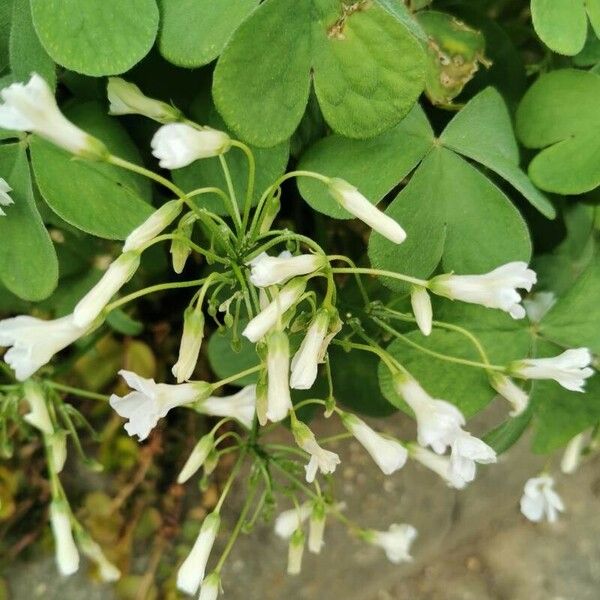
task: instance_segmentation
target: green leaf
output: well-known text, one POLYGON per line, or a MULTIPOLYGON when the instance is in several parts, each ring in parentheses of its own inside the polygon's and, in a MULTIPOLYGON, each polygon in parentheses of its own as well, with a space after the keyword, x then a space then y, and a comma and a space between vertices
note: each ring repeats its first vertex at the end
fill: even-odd
POLYGON ((379 5, 381 6, 396 18, 400 22, 417 38, 423 42, 427 42, 427 36, 413 14, 406 5, 403 0, 376 0, 379 5))
POLYGON ((136 320, 131 317, 121 309, 117 309, 110 312, 106 320, 110 327, 121 334, 129 336, 136 336, 141 334, 144 329, 144 324, 141 322, 136 320))
POLYGON ((162 55, 174 65, 190 68, 208 64, 220 54, 228 40, 243 20, 257 7, 259 0, 193 0, 158 0, 161 13, 161 27, 159 35, 159 48, 162 55))
POLYGON ((12 4, 13 0, 8 0, 0 3, 0 74, 9 66, 9 39, 11 27, 12 13, 12 4))
POLYGON ((600 258, 597 254, 587 268, 571 288, 550 310, 544 317, 539 326, 542 334, 552 340, 562 345, 573 347, 582 346, 588 347, 596 354, 600 354, 600 302, 600 258))
MULTIPOLYGON (((286 141, 270 148, 259 148, 251 146, 256 162, 256 176, 254 189, 253 204, 257 202, 263 191, 285 172, 289 154, 289 142, 286 141)), ((204 187, 218 187, 226 191, 226 182, 219 158, 215 157, 197 161, 184 168, 173 171, 174 180, 185 192, 204 187)), ((241 150, 233 148, 224 156, 230 171, 236 195, 236 200, 241 208, 244 204, 248 180, 248 163, 246 157, 241 150)), ((221 130, 229 131, 223 120, 217 112, 208 94, 202 93, 195 99, 190 108, 190 115, 199 122, 221 130)), ((200 196, 197 200, 200 205, 221 215, 229 214, 221 198, 211 194, 200 196)))
POLYGON ((533 182, 542 189, 562 194, 578 194, 590 191, 600 185, 600 139, 597 133, 600 123, 600 76, 591 72, 564 69, 542 75, 527 92, 517 112, 517 134, 526 147, 543 149, 529 165, 529 174, 533 182))
POLYGON ((127 71, 143 58, 152 47, 158 30, 159 14, 155 0, 66 0, 31 0, 33 21, 40 40, 49 55, 59 64, 71 70, 92 76, 113 75, 127 71))
POLYGON ((533 24, 536 32, 544 43, 551 49, 558 53, 571 56, 581 51, 585 43, 587 31, 587 19, 585 7, 585 0, 531 0, 531 11, 533 24))
POLYGON ((445 129, 440 138, 443 145, 480 163, 498 174, 512 185, 543 214, 549 218, 555 218, 555 210, 550 202, 530 181, 524 172, 519 167, 519 153, 509 113, 500 94, 492 88, 487 88, 472 99, 452 120, 445 129))
MULTIPOLYGON (((415 168, 433 144, 434 133, 422 109, 417 104, 399 124, 381 135, 365 140, 355 140, 336 135, 329 136, 316 143, 303 155, 298 168, 304 170, 314 171, 333 177, 342 177, 358 187, 365 196, 376 204, 415 168)), ((315 210, 336 218, 351 218, 351 215, 332 198, 322 183, 310 178, 299 178, 298 182, 300 193, 315 210)))
POLYGON ((16 79, 27 80, 34 71, 42 76, 54 90, 56 83, 56 72, 54 63, 42 46, 33 25, 29 0, 14 0, 9 47, 11 70, 16 79))
POLYGON ((516 417, 512 417, 508 419, 501 424, 490 431, 482 437, 483 441, 494 449, 498 455, 505 452, 515 444, 521 437, 530 423, 532 418, 531 404, 528 409, 516 417))
MULTIPOLYGON (((106 164, 74 159, 71 155, 40 138, 32 137, 31 142, 32 161, 37 184, 44 199, 59 216, 72 225, 89 233, 109 239, 123 239, 152 212, 152 207, 143 200, 150 198, 151 190, 148 180, 138 175, 106 164)), ((109 117, 101 105, 94 102, 71 105, 65 112, 67 117, 87 131, 101 139, 114 154, 138 164, 141 160, 138 151, 118 121, 109 117)))
POLYGON ((7 216, 0 216, 0 279, 6 288, 24 300, 37 301, 49 296, 57 285, 58 275, 58 262, 52 243, 35 205, 25 148, 21 144, 0 145, 0 172, 12 188, 10 195, 15 203, 3 208, 7 216))
POLYGON ((270 146, 290 137, 300 122, 307 104, 312 70, 316 95, 326 120, 334 130, 349 137, 370 137, 389 129, 407 114, 423 88, 424 74, 424 52, 421 45, 407 28, 387 9, 373 3, 364 8, 357 5, 342 5, 336 0, 267 0, 238 28, 220 56, 215 72, 213 93, 216 105, 230 127, 242 137, 259 146, 270 146))
MULTIPOLYGON (((407 240, 398 246, 376 233, 372 234, 369 245, 369 257, 374 267, 406 273, 419 277, 426 277, 431 274, 441 259, 444 270, 465 274, 486 272, 502 264, 517 260, 530 261, 531 244, 527 227, 518 211, 501 191, 475 168, 445 147, 432 150, 416 171, 411 180, 386 210, 386 214, 397 220, 407 231, 407 240)), ((384 283, 393 289, 404 290, 404 285, 394 280, 386 279, 384 283)))

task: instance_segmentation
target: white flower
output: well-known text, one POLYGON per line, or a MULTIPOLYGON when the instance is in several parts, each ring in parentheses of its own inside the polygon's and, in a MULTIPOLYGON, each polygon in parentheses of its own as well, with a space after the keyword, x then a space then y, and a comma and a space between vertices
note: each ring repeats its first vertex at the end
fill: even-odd
POLYGON ((62 470, 66 461, 67 456, 66 437, 66 432, 62 431, 58 431, 46 437, 46 442, 48 449, 49 460, 51 461, 52 468, 55 473, 60 473, 62 470))
POLYGON ((324 474, 329 474, 333 473, 340 462, 339 456, 335 453, 324 449, 318 444, 312 431, 303 423, 293 417, 292 432, 297 444, 301 448, 311 456, 308 464, 305 468, 306 472, 306 481, 310 483, 314 481, 317 470, 324 474))
POLYGON ((562 500, 553 488, 554 484, 554 479, 548 475, 541 475, 540 477, 532 478, 527 481, 524 488, 524 492, 520 502, 520 508, 523 515, 532 522, 540 522, 544 517, 550 522, 556 522, 558 518, 558 513, 565 510, 562 500))
POLYGON ((276 331, 269 335, 267 343, 267 405, 266 418, 272 422, 277 422, 286 418, 292 406, 289 384, 289 342, 287 336, 282 332, 276 331))
POLYGON ((113 582, 120 579, 121 573, 119 569, 107 559, 99 545, 86 534, 78 535, 78 540, 81 550, 86 557, 94 562, 97 566, 100 579, 105 582, 113 582))
POLYGON ((451 468, 450 458, 445 456, 441 456, 430 451, 418 445, 411 445, 409 451, 411 458, 419 462, 429 469, 436 473, 446 481, 448 485, 456 489, 460 489, 464 488, 467 482, 462 478, 460 473, 454 472, 451 468))
POLYGON ((165 203, 129 234, 125 241, 123 248, 123 252, 139 250, 143 245, 152 240, 157 236, 177 218, 182 209, 182 203, 178 200, 172 200, 165 203))
POLYGON ((207 158, 223 154, 229 150, 231 143, 230 137, 224 132, 208 128, 197 129, 186 124, 180 123, 172 123, 160 127, 151 140, 152 153, 159 161, 160 167, 167 169, 176 169, 184 167, 199 159, 207 158))
POLYGON ((208 433, 201 438, 195 446, 178 476, 177 481, 178 484, 183 484, 196 473, 199 468, 203 465, 214 446, 214 437, 212 433, 208 433))
POLYGON ((292 359, 291 366, 292 371, 290 379, 290 386, 294 389, 310 389, 316 380, 318 372, 318 364, 323 361, 327 347, 325 343, 329 328, 330 316, 328 309, 320 309, 313 320, 298 350, 292 359))
POLYGON ((18 380, 23 381, 27 379, 39 369, 50 361, 54 354, 63 349, 88 332, 89 328, 76 325, 72 314, 55 320, 43 320, 28 316, 20 316, 0 321, 0 346, 13 346, 4 356, 4 361, 12 367, 18 380))
POLYGON ((326 520, 326 506, 321 502, 316 502, 314 505, 310 516, 309 525, 308 548, 311 553, 319 554, 324 543, 323 539, 326 520))
POLYGON ((30 412, 23 416, 25 421, 42 432, 47 435, 53 435, 54 429, 49 414, 46 403, 46 399, 40 386, 33 381, 27 381, 24 386, 24 396, 30 408, 30 412))
POLYGON ((198 411, 204 414, 221 417, 231 417, 239 421, 246 429, 251 429, 254 416, 256 409, 256 385, 252 384, 244 387, 235 394, 228 396, 212 396, 201 402, 196 407, 198 411))
POLYGON ((354 216, 361 220, 387 239, 397 244, 402 243, 406 238, 406 233, 400 225, 393 219, 377 208, 366 198, 360 193, 358 189, 342 179, 336 178, 332 178, 329 182, 329 191, 339 204, 354 216))
POLYGON ((529 401, 528 395, 522 388, 515 384, 513 380, 503 374, 495 373, 490 378, 490 383, 493 388, 512 405, 513 409, 509 414, 513 417, 515 417, 523 413, 527 408, 529 401))
POLYGON ((430 446, 436 453, 441 454, 450 446, 465 423, 464 416, 458 408, 448 402, 430 397, 414 378, 404 374, 395 374, 394 379, 394 386, 397 393, 403 397, 406 402, 415 413, 418 431, 418 443, 423 446, 430 446))
POLYGON ((476 473, 476 463, 484 464, 495 463, 497 459, 495 451, 484 442, 465 431, 461 431, 452 443, 452 450, 450 460, 450 467, 451 475, 457 479, 461 479, 467 482, 473 481, 476 473))
POLYGON ((264 287, 281 284, 296 276, 306 275, 314 272, 323 267, 326 263, 326 259, 323 255, 309 254, 304 254, 286 257, 282 256, 276 257, 270 256, 263 252, 248 263, 251 267, 250 282, 257 287, 264 287))
POLYGON ((33 132, 72 153, 81 156, 94 159, 101 159, 107 156, 108 152, 104 144, 72 123, 61 113, 51 90, 43 78, 34 73, 27 84, 15 83, 3 89, 0 94, 5 103, 0 105, 0 127, 11 130, 33 132))
POLYGON ((310 502, 305 502, 298 507, 281 512, 276 519, 274 529, 277 536, 285 540, 289 539, 298 528, 308 519, 312 512, 312 506, 310 502))
MULTIPOLYGON (((12 191, 12 189, 9 184, 0 176, 0 206, 8 206, 14 203, 14 202, 8 193, 12 191)), ((5 212, 0 208, 0 216, 5 216, 5 212)))
POLYGON ((366 535, 366 539, 372 544, 381 547, 384 551, 389 561, 395 564, 403 562, 409 562, 413 560, 410 554, 410 547, 417 536, 417 532, 416 528, 408 524, 392 524, 387 531, 379 531, 369 530, 366 535))
POLYGON ((163 123, 167 123, 176 121, 180 118, 181 114, 176 108, 164 102, 150 98, 143 94, 138 86, 123 79, 118 77, 109 77, 107 87, 107 95, 110 103, 109 110, 109 114, 114 115, 140 114, 156 121, 163 123))
POLYGON ((178 359, 172 369, 172 373, 175 377, 178 383, 189 380, 193 373, 197 363, 204 335, 204 327, 205 321, 204 316, 200 309, 190 306, 184 311, 183 330, 180 345, 178 359))
POLYGON ((75 324, 81 327, 90 325, 101 313, 110 300, 131 278, 139 266, 140 262, 140 256, 135 252, 128 252, 119 256, 116 260, 111 263, 109 267, 100 280, 78 303, 75 308, 73 314, 75 324))
POLYGON ((73 538, 70 514, 65 502, 54 500, 50 505, 50 522, 55 543, 55 556, 59 572, 64 576, 71 575, 77 571, 79 567, 79 554, 73 538))
POLYGON ((209 395, 211 387, 208 383, 198 382, 175 385, 156 383, 151 379, 143 378, 130 371, 122 370, 118 372, 134 391, 123 397, 113 394, 110 398, 110 406, 122 417, 129 420, 124 427, 130 436, 137 435, 140 441, 146 438, 159 419, 165 416, 173 408, 201 400, 209 395))
POLYGON ((220 578, 217 572, 213 572, 203 579, 198 600, 216 600, 218 597, 220 585, 220 578))
POLYGON ((523 305, 526 311, 527 316, 532 323, 539 323, 545 315, 556 302, 557 298, 553 292, 537 292, 530 297, 522 301, 523 305))
POLYGON ((577 469, 581 461, 582 455, 588 441, 589 436, 587 430, 574 436, 568 443, 565 449, 561 462, 561 471, 566 474, 573 474, 577 469))
POLYGON ((419 286, 413 286, 411 293, 411 303, 414 316, 418 326, 423 335, 428 336, 431 334, 432 328, 432 309, 431 300, 426 288, 419 286))
POLYGON ((512 363, 509 367, 509 371, 516 376, 528 379, 552 379, 568 390, 572 391, 583 392, 585 380, 593 375, 594 371, 590 366, 592 359, 591 351, 587 348, 568 349, 558 356, 549 358, 526 359, 512 363))
POLYGON ((290 282, 283 287, 276 296, 258 315, 251 319, 242 333, 248 340, 254 343, 258 341, 266 335, 271 329, 277 325, 278 321, 284 313, 296 304, 306 287, 306 281, 303 279, 297 279, 290 282))
POLYGON ((177 579, 177 588, 182 591, 191 595, 196 593, 204 577, 207 563, 217 534, 220 526, 220 517, 218 513, 214 512, 206 516, 203 523, 199 534, 189 554, 178 570, 177 579))
POLYGON ((501 266, 486 274, 474 275, 443 275, 433 278, 430 282, 429 289, 436 294, 455 300, 482 305, 486 307, 500 309, 508 313, 515 319, 525 318, 525 310, 521 304, 521 295, 515 290, 520 289, 530 290, 537 280, 536 273, 528 267, 526 262, 515 261, 501 266))
POLYGON ((296 575, 301 572, 301 568, 304 549, 305 537, 304 533, 301 529, 297 529, 292 535, 289 541, 288 554, 288 560, 287 573, 290 575, 296 575))
POLYGON ((407 450, 401 443, 396 440, 387 438, 375 431, 359 418, 348 413, 343 413, 342 418, 343 424, 367 451, 384 474, 389 475, 403 467, 406 462, 408 454, 407 450))

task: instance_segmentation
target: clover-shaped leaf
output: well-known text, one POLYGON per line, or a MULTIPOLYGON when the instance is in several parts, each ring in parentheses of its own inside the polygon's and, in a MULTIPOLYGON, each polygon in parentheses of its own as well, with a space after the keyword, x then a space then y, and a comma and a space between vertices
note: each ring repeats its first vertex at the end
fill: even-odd
POLYGON ((545 74, 528 90, 518 109, 516 124, 518 136, 525 146, 542 150, 530 163, 529 174, 533 182, 542 189, 562 194, 579 194, 593 190, 600 185, 600 137, 598 133, 600 126, 600 76, 594 73, 569 69, 564 69, 545 74))
POLYGON ((410 110, 424 86, 424 51, 421 43, 391 11, 377 2, 363 1, 347 4, 334 0, 267 0, 240 25, 221 54, 215 70, 213 88, 215 104, 229 126, 241 137, 258 146, 272 146, 290 137, 300 122, 307 104, 312 80, 319 103, 326 120, 334 130, 349 137, 362 138, 377 135, 399 122, 410 110))

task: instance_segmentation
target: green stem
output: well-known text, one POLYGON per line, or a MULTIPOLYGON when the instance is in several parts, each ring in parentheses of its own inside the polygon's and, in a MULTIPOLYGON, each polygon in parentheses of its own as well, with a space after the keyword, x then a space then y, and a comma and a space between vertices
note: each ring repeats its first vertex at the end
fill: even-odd
POLYGON ((108 402, 110 396, 92 392, 78 388, 62 384, 52 381, 46 381, 45 384, 49 387, 53 389, 80 397, 103 401, 104 402, 108 402))
POLYGON ((214 389, 217 389, 253 373, 257 372, 262 369, 262 365, 257 365, 223 379, 220 380, 216 383, 212 384, 214 389))
POLYGON ((225 156, 221 154, 218 157, 224 174, 229 194, 229 207, 232 218, 235 223, 239 233, 242 233, 242 222, 236 197, 230 171, 225 156))
POLYGON ((256 165, 254 156, 250 148, 245 144, 236 140, 232 140, 232 145, 242 150, 247 158, 248 166, 248 177, 245 202, 244 207, 242 225, 242 230, 246 231, 248 224, 254 191, 256 165))
POLYGON ((239 472, 244 459, 246 455, 246 447, 243 447, 237 460, 233 468, 221 493, 220 497, 216 506, 215 507, 214 512, 219 513, 226 498, 239 472))
MULTIPOLYGON (((355 273, 355 279, 360 293, 362 297, 366 307, 370 304, 370 300, 367 293, 359 273, 355 273)), ((330 255, 327 257, 329 261, 343 261, 350 265, 351 268, 355 269, 357 268, 355 262, 348 257, 341 255, 330 255)))
POLYGON ((377 269, 356 267, 352 268, 334 268, 331 270, 335 273, 339 273, 375 275, 396 279, 427 288, 428 284, 428 281, 416 278, 406 275, 389 271, 377 269))

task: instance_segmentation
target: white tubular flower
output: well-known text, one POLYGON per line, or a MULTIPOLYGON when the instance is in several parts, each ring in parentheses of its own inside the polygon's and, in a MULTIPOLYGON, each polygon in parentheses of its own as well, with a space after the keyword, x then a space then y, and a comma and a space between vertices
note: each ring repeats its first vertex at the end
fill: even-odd
POLYGON ((474 275, 457 275, 451 274, 437 276, 430 281, 429 289, 434 293, 455 300, 482 305, 488 308, 494 308, 502 310, 508 313, 515 319, 525 318, 525 309, 520 305, 521 297, 516 289, 524 289, 529 292, 537 280, 536 272, 528 268, 527 262, 516 261, 501 266, 486 274, 474 275))
POLYGON ((545 315, 556 302, 557 298, 553 292, 537 292, 525 300, 522 303, 526 311, 527 316, 532 323, 539 323, 545 315))
POLYGON ((193 476, 204 463, 214 446, 214 437, 212 433, 208 433, 201 438, 195 446, 178 476, 177 481, 178 484, 183 484, 193 476))
POLYGON ((105 582, 113 582, 119 580, 121 576, 120 570, 106 558, 99 544, 97 543, 86 534, 80 534, 78 537, 78 542, 82 552, 86 557, 97 565, 100 579, 105 582))
POLYGON ((158 159, 161 168, 170 169, 176 169, 184 167, 199 159, 212 157, 220 155, 228 151, 231 145, 230 137, 226 133, 207 127, 198 129, 183 123, 173 123, 161 126, 151 141, 152 153, 158 159))
POLYGON ((285 333, 278 331, 271 333, 267 341, 267 407, 266 416, 269 421, 274 422, 280 421, 286 418, 292 406, 289 384, 289 342, 285 333))
POLYGON ((324 532, 326 520, 326 507, 321 501, 314 504, 310 517, 309 524, 308 548, 310 553, 319 554, 324 544, 324 532))
POLYGON ((158 209, 140 225, 129 234, 125 241, 123 248, 123 252, 135 251, 140 249, 143 245, 152 240, 157 236, 176 219, 181 212, 182 208, 182 203, 178 200, 172 200, 167 202, 158 209))
POLYGON ((576 435, 568 442, 561 460, 561 471, 566 474, 572 474, 576 471, 580 464, 583 452, 587 443, 588 437, 588 432, 584 431, 576 435))
POLYGON ((132 114, 138 114, 162 123, 167 123, 177 121, 181 116, 180 111, 165 102, 150 98, 143 93, 138 86, 123 79, 118 77, 109 77, 107 87, 107 94, 110 105, 109 108, 109 114, 117 116, 132 114))
POLYGON ((413 286, 411 293, 411 303, 413 312, 418 326, 422 334, 426 336, 430 336, 432 329, 432 307, 431 300, 426 288, 419 286, 413 286))
MULTIPOLYGON (((0 206, 8 206, 15 203, 14 202, 8 193, 12 191, 12 189, 9 184, 0 176, 0 206)), ((0 208, 0 216, 5 216, 5 212, 0 208)))
POLYGON ((283 287, 276 296, 258 315, 251 319, 242 333, 249 341, 255 343, 261 339, 273 328, 277 325, 278 321, 283 314, 298 302, 306 287, 306 280, 302 279, 297 279, 290 282, 283 287))
POLYGON ((497 459, 496 452, 484 442, 465 431, 461 431, 452 444, 452 450, 450 460, 450 465, 451 475, 457 479, 461 479, 469 483, 475 479, 476 471, 476 463, 483 464, 495 463, 497 459))
POLYGON ((294 277, 310 274, 322 268, 327 262, 325 256, 314 254, 303 254, 296 256, 285 257, 281 256, 277 257, 270 256, 265 253, 262 253, 248 263, 251 267, 250 282, 257 287, 265 287, 282 284, 294 277))
POLYGON ((138 253, 134 252, 128 252, 120 255, 115 261, 113 261, 100 280, 79 302, 74 309, 73 316, 75 324, 81 327, 89 326, 101 313, 110 300, 131 278, 138 268, 140 263, 140 257, 138 253))
POLYGON ((514 381, 505 375, 498 373, 494 373, 490 378, 490 384, 496 391, 512 405, 513 409, 509 414, 513 417, 515 417, 523 413, 527 408, 529 401, 528 395, 524 390, 514 383, 514 381))
POLYGON ((69 576, 76 572, 79 567, 79 554, 73 538, 69 511, 64 501, 54 500, 50 505, 50 522, 55 543, 55 556, 59 572, 64 576, 69 576))
POLYGON ((198 382, 175 385, 156 383, 151 379, 143 378, 130 371, 122 370, 118 372, 134 391, 123 397, 113 394, 110 398, 110 406, 122 417, 129 420, 124 427, 130 436, 137 435, 140 441, 146 439, 152 429, 157 423, 159 419, 164 417, 173 408, 204 399, 210 395, 211 385, 204 382, 198 382))
POLYGON ((365 535, 365 539, 372 544, 381 547, 384 551, 389 561, 395 564, 406 562, 411 562, 413 559, 410 553, 410 547, 417 536, 417 532, 416 528, 408 524, 392 524, 387 531, 382 531, 368 530, 365 535))
POLYGON ((4 361, 12 367, 18 380, 25 381, 39 369, 50 361, 53 355, 66 347, 87 333, 89 328, 76 325, 72 314, 55 320, 43 320, 28 316, 20 316, 0 321, 0 346, 13 346, 4 356, 4 361))
POLYGON ((592 359, 591 351, 587 348, 570 349, 555 357, 534 359, 526 359, 512 363, 509 367, 509 371, 516 376, 527 379, 550 379, 554 380, 566 389, 571 391, 584 392, 585 380, 593 375, 594 371, 590 366, 592 359))
POLYGON ((297 529, 292 535, 289 541, 287 573, 290 575, 297 575, 301 572, 302 560, 304 551, 305 535, 302 529, 297 529))
POLYGON ((3 89, 0 94, 5 103, 0 105, 0 127, 11 130, 32 132, 50 141, 56 145, 76 155, 92 159, 102 159, 108 155, 108 151, 102 142, 85 132, 65 118, 58 108, 55 98, 49 86, 41 76, 34 73, 27 84, 15 83, 3 89))
POLYGON ((384 474, 389 475, 403 467, 406 462, 408 454, 407 450, 401 443, 396 440, 387 438, 375 431, 359 418, 354 415, 347 413, 342 413, 342 421, 347 430, 353 435, 366 450, 384 474))
POLYGON ((290 386, 294 389, 310 389, 316 380, 318 372, 318 364, 323 360, 327 347, 325 343, 329 329, 330 317, 330 312, 326 309, 320 309, 313 320, 298 350, 294 356, 291 363, 291 369, 290 386))
POLYGON ((254 416, 256 409, 256 385, 252 384, 244 387, 239 392, 229 396, 211 396, 197 405, 197 410, 204 414, 221 417, 231 417, 235 419, 248 429, 251 429, 254 416))
POLYGON ((430 397, 415 379, 407 375, 398 373, 394 375, 394 386, 397 393, 401 395, 414 412, 416 417, 418 432, 418 441, 421 446, 430 446, 438 454, 444 453, 447 447, 451 445, 465 423, 464 416, 458 408, 448 402, 430 397))
POLYGON ((329 474, 333 473, 340 462, 340 458, 336 453, 323 449, 317 442, 313 433, 307 425, 294 418, 292 420, 292 432, 298 446, 311 456, 308 465, 305 466, 306 474, 306 481, 310 483, 314 481, 317 470, 324 474, 329 474))
POLYGON ((52 467, 55 473, 60 473, 62 470, 66 461, 67 455, 66 436, 66 432, 62 431, 58 431, 46 437, 46 441, 48 448, 49 458, 52 464, 52 467))
POLYGON ((198 600, 216 600, 218 597, 220 586, 220 578, 217 572, 213 572, 203 579, 198 600))
POLYGON ((451 468, 450 458, 445 456, 440 456, 418 445, 411 445, 409 451, 410 457, 419 462, 429 469, 433 471, 445 480, 449 486, 458 489, 464 488, 467 482, 462 478, 460 473, 454 472, 451 468))
POLYGON ((193 373, 197 363, 204 335, 204 329, 205 319, 203 314, 200 309, 190 306, 184 311, 183 330, 180 345, 178 359, 172 369, 172 373, 179 384, 190 379, 193 373))
POLYGON ((204 577, 207 563, 215 540, 220 526, 220 517, 218 513, 214 512, 206 516, 203 523, 199 534, 189 554, 178 570, 177 579, 177 588, 186 593, 191 595, 195 595, 204 577))
POLYGON ((298 507, 281 512, 276 518, 275 523, 274 530, 277 536, 285 540, 289 539, 293 534, 312 514, 312 506, 310 502, 305 502, 298 507))
POLYGON ((33 381, 27 381, 24 386, 24 396, 30 408, 30 412, 23 416, 25 421, 42 432, 47 435, 53 435, 54 429, 49 414, 46 403, 46 399, 40 386, 33 381))
POLYGON ((393 219, 380 210, 365 197, 360 193, 358 189, 342 179, 336 178, 331 178, 328 185, 330 193, 341 206, 353 215, 368 225, 374 230, 389 240, 397 244, 402 243, 406 238, 406 233, 402 227, 393 219))
POLYGON ((540 477, 532 478, 526 482, 523 495, 520 501, 520 508, 523 515, 532 522, 540 522, 545 518, 552 523, 558 521, 558 512, 564 512, 565 508, 561 498, 554 489, 554 479, 548 475, 541 475, 540 477))

